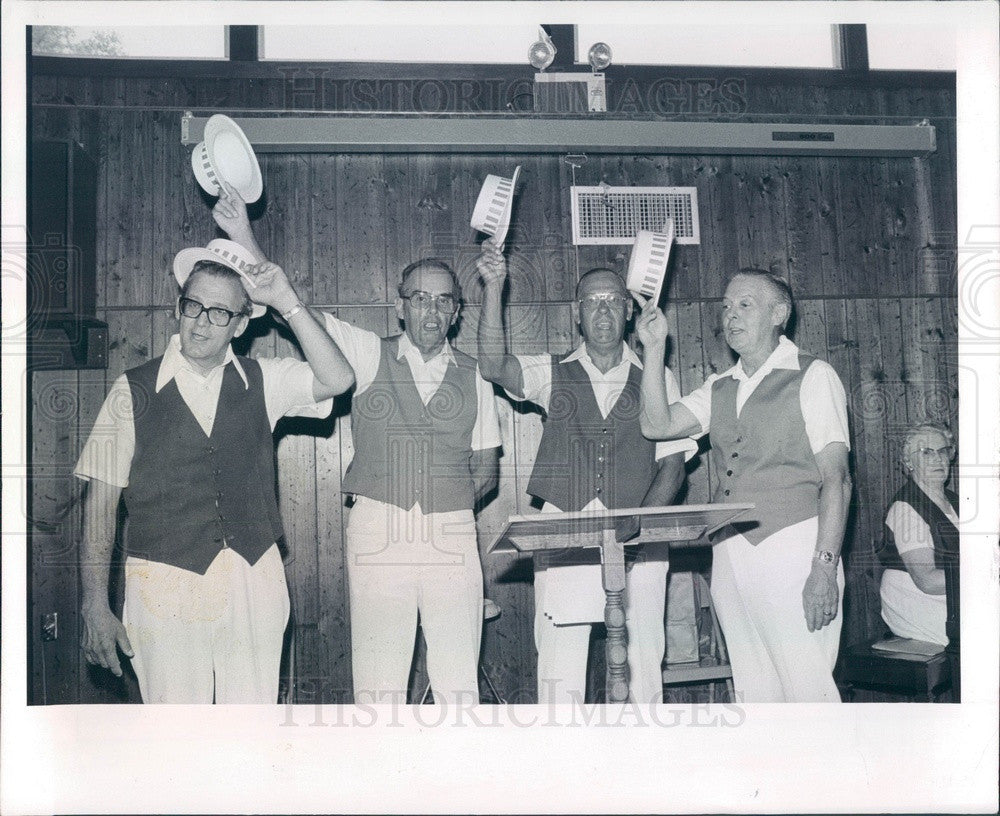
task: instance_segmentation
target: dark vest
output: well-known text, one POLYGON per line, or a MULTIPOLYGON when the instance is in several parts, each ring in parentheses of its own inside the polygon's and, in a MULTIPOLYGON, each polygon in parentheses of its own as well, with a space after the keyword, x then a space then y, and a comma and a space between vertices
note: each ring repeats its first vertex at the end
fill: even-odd
POLYGON ((228 545, 252 565, 283 535, 275 492, 274 446, 264 400, 262 373, 258 362, 239 357, 248 381, 248 389, 232 363, 225 367, 212 434, 207 436, 184 401, 173 378, 156 394, 155 387, 162 357, 125 372, 132 396, 135 431, 135 449, 128 484, 123 493, 128 513, 128 554, 204 574, 220 550, 228 545))
MULTIPOLYGON (((896 502, 904 502, 910 505, 929 527, 933 542, 934 558, 936 567, 943 568, 949 556, 958 557, 959 530, 938 506, 927 496, 913 480, 908 478, 906 482, 893 498, 890 506, 896 502)), ((883 565, 888 569, 907 570, 896 545, 893 532, 888 526, 884 525, 882 540, 875 551, 883 565)), ((946 490, 945 494, 949 503, 957 513, 958 500, 956 494, 946 490)))
POLYGON ((472 433, 477 417, 476 360, 455 349, 442 383, 426 406, 422 402, 406 358, 397 359, 399 337, 381 339, 379 367, 372 385, 353 400, 351 423, 355 452, 342 484, 342 492, 364 496, 408 510, 418 501, 424 513, 473 509, 474 489, 470 465, 472 433))
POLYGON ((563 363, 554 355, 551 362, 552 388, 548 409, 543 420, 543 431, 527 492, 565 511, 578 511, 597 497, 608 508, 639 507, 656 475, 655 444, 642 436, 639 423, 641 371, 631 364, 624 389, 606 418, 601 416, 589 376, 579 360, 563 363))
POLYGON ((712 501, 718 503, 754 502, 757 507, 742 516, 735 527, 755 545, 779 530, 817 515, 821 478, 809 442, 801 409, 800 392, 804 375, 816 358, 799 353, 799 370, 775 369, 766 375, 745 403, 738 418, 736 412, 737 380, 730 376, 721 377, 713 383, 710 427, 714 488, 712 501), (740 522, 751 522, 745 528, 740 522))

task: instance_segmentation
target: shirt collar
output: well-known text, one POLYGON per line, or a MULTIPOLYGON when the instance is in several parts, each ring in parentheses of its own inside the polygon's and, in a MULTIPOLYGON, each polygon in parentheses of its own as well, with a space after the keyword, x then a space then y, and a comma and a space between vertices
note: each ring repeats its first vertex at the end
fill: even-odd
MULTIPOLYGON (((799 350, 797 346, 782 334, 779 338, 777 346, 753 376, 757 378, 761 378, 771 371, 777 369, 799 370, 799 350)), ((722 376, 731 376, 738 381, 743 381, 751 379, 751 375, 746 374, 740 360, 722 376)))
MULTIPOLYGON (((585 341, 579 344, 574 350, 561 361, 561 363, 566 363, 580 360, 585 358, 592 363, 592 360, 587 350, 585 341)), ((640 360, 633 350, 623 341, 622 344, 622 361, 627 362, 642 370, 642 364, 640 360)))
MULTIPOLYGON (((179 371, 185 368, 189 370, 196 371, 185 358, 181 351, 179 334, 174 334, 169 340, 159 368, 155 389, 157 393, 176 376, 179 371)), ((247 390, 249 386, 248 379, 230 344, 226 350, 225 359, 218 369, 225 368, 223 367, 231 362, 243 381, 247 390)))
POLYGON ((452 362, 454 358, 451 345, 446 341, 440 353, 429 360, 424 360, 421 354, 405 332, 399 336, 398 348, 396 356, 396 360, 401 360, 404 356, 418 360, 422 364, 428 364, 441 357, 445 363, 452 362))

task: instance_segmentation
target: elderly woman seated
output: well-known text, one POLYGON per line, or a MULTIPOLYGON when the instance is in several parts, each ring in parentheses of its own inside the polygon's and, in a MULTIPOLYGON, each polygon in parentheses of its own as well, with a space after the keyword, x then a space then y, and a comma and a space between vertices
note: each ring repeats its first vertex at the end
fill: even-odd
POLYGON ((958 553, 957 496, 945 488, 955 450, 953 436, 949 429, 939 423, 923 423, 910 428, 904 439, 902 461, 908 480, 895 496, 887 513, 883 540, 876 550, 885 568, 881 582, 882 617, 895 635, 947 646, 945 558, 958 553))

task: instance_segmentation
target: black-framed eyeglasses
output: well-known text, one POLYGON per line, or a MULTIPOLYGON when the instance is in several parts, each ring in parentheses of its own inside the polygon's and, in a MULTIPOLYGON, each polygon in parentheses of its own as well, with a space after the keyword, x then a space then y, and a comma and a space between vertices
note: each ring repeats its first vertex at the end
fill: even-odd
POLYGON ((406 295, 400 295, 401 298, 409 301, 412 307, 418 308, 424 310, 428 309, 432 303, 436 306, 438 312, 445 314, 453 314, 458 308, 459 304, 456 298, 451 294, 444 294, 434 295, 424 291, 418 290, 406 295))
POLYGON ((179 297, 179 309, 183 316, 194 320, 198 319, 203 312, 207 313, 208 321, 213 325, 221 327, 228 326, 234 317, 242 316, 245 312, 234 312, 221 307, 208 307, 196 300, 185 297, 179 297))
POLYGON ((606 304, 609 309, 617 307, 624 309, 629 302, 629 298, 615 293, 598 293, 585 296, 580 298, 578 302, 585 308, 589 310, 597 310, 602 304, 606 304))

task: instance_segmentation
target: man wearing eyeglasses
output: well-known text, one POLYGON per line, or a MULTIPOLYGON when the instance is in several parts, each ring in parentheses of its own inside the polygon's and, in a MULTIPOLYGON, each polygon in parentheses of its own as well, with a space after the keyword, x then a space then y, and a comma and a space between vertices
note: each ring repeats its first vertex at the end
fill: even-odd
MULTIPOLYGON (((634 306, 621 277, 611 269, 592 269, 581 277, 576 290, 576 318, 584 341, 566 355, 507 355, 501 316, 502 293, 507 274, 506 259, 491 239, 486 240, 477 266, 486 287, 478 336, 480 365, 486 378, 502 386, 512 398, 531 401, 544 409, 543 431, 527 492, 544 501, 543 512, 588 510, 670 504, 684 479, 684 455, 696 449, 692 440, 655 444, 644 438, 639 427, 640 360, 623 340, 634 306)), ((538 654, 538 699, 539 703, 584 702, 587 661, 592 624, 604 620, 605 595, 602 586, 599 552, 590 548, 535 553, 535 641, 538 654)), ((665 650, 664 618, 668 556, 666 546, 646 546, 627 571, 626 615, 631 700, 642 703, 663 702, 661 665, 665 650)), ((667 380, 680 398, 673 375, 666 369, 667 380)))
MULTIPOLYGON (((435 703, 478 703, 478 664, 483 616, 483 582, 473 509, 497 484, 499 425, 492 389, 481 377, 475 359, 452 347, 447 338, 460 313, 461 287, 451 267, 441 259, 421 259, 403 269, 394 308, 404 332, 385 338, 324 312, 325 326, 353 370, 356 385, 350 413, 354 455, 342 482, 342 492, 355 496, 346 532, 354 702, 405 703, 414 650, 418 618, 427 646, 427 669, 435 703)), ((248 221, 223 226, 239 244, 258 251, 248 221)))
MULTIPOLYGON (((339 350, 309 311, 303 308, 282 269, 266 261, 237 271, 225 257, 205 249, 183 251, 174 269, 182 289, 174 312, 179 324, 163 355, 128 371, 114 382, 74 471, 89 483, 84 503, 82 645, 86 660, 122 676, 119 650, 132 661, 144 703, 277 703, 280 656, 290 606, 278 541, 283 535, 276 497, 272 428, 285 414, 330 412, 332 397, 350 388, 354 375, 339 350), (285 316, 309 362, 292 359, 252 359, 235 355, 230 345, 268 305, 285 316), (129 515, 125 572, 125 605, 121 622, 110 609, 108 585, 119 498, 123 496, 129 515), (253 292, 253 304, 241 276, 253 292)), ((228 208, 224 195, 215 212, 228 208)))

